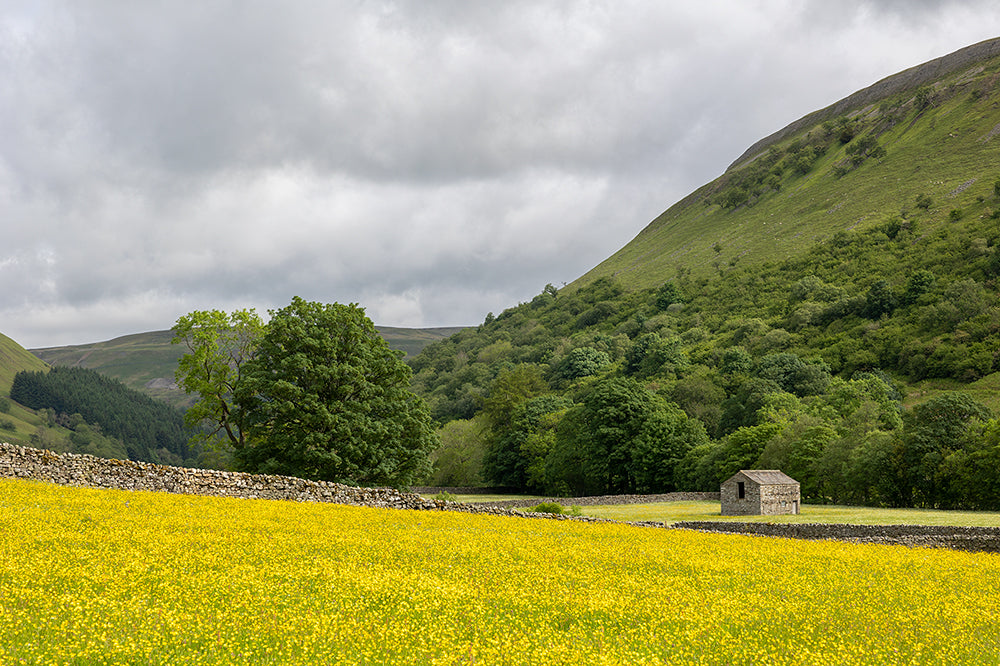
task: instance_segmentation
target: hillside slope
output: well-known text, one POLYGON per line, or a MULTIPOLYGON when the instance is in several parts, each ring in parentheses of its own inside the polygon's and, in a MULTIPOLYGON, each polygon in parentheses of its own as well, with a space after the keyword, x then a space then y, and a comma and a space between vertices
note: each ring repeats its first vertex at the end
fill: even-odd
POLYGON ((0 334, 0 395, 7 395, 9 391, 15 374, 20 371, 38 371, 43 370, 48 366, 45 362, 22 347, 10 338, 0 334))
POLYGON ((1000 108, 995 94, 1000 63, 1000 38, 977 44, 892 76, 795 122, 753 145, 718 179, 698 189, 656 218, 623 248, 570 285, 574 288, 603 277, 613 277, 628 288, 650 288, 684 273, 702 277, 738 263, 743 265, 792 258, 839 231, 869 228, 913 208, 917 196, 926 195, 949 210, 990 192, 1000 169, 1000 108), (869 159, 844 175, 842 169, 851 162, 850 146, 862 137, 871 136, 886 150, 882 159, 869 159), (796 169, 803 147, 815 150, 807 169, 796 169), (731 194, 739 187, 747 187, 747 198, 742 202, 731 194), (843 119, 854 125, 841 135, 843 119))
POLYGON ((441 343, 428 346, 412 363, 415 386, 443 426, 434 484, 455 486, 475 479, 547 494, 597 494, 712 489, 741 468, 781 469, 801 482, 803 497, 821 501, 947 508, 1000 508, 1000 424, 994 417, 1000 405, 1000 171, 1000 56, 998 39, 887 80, 760 143, 723 175, 670 208, 620 251, 565 289, 546 288, 541 294, 441 343))

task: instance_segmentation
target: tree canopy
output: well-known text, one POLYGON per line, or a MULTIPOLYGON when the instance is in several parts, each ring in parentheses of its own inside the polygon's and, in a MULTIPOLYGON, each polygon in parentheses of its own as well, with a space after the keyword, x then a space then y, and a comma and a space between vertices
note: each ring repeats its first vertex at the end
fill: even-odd
POLYGON ((234 417, 240 422, 246 440, 235 452, 235 460, 240 470, 366 485, 409 485, 428 470, 427 455, 438 443, 429 415, 422 401, 409 390, 410 370, 380 336, 360 306, 309 302, 296 297, 289 306, 273 312, 252 358, 244 364, 234 392, 234 417))

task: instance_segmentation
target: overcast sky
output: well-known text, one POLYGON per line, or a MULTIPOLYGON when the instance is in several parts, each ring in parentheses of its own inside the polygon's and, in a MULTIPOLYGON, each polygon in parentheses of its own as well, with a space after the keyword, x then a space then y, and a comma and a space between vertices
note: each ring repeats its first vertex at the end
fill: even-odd
POLYGON ((768 0, 493 2, 248 1, 4 0, 0 8, 0 332, 29 348, 84 343, 170 327, 179 316, 195 309, 281 308, 297 295, 312 301, 360 303, 377 325, 416 327, 470 325, 540 293, 546 284, 571 282, 617 250, 671 204, 717 176, 754 141, 885 76, 1000 34, 995 2, 768 0))

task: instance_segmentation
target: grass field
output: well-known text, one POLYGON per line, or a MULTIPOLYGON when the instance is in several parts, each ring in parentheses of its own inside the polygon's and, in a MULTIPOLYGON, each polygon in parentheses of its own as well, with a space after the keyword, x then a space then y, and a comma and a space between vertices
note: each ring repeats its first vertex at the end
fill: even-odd
POLYGON ((1000 633, 1000 556, 938 550, 706 534, 605 523, 595 524, 488 516, 68 488, 28 481, 0 480, 0 664, 725 664, 998 663, 1000 633))
POLYGON ((1000 513, 944 511, 912 509, 888 509, 831 505, 803 505, 799 515, 765 516, 721 516, 719 502, 666 502, 653 504, 581 507, 582 513, 586 515, 628 521, 661 521, 669 523, 687 520, 703 520, 800 523, 901 524, 967 526, 1000 526, 1000 513))
MULTIPOLYGON (((582 515, 625 521, 658 521, 668 523, 691 520, 749 521, 758 522, 805 523, 896 524, 1000 527, 1000 513, 951 511, 915 509, 892 509, 831 505, 803 505, 799 515, 761 516, 721 516, 719 501, 688 501, 641 504, 590 506, 580 506, 582 515)), ((499 501, 516 497, 508 495, 456 495, 455 500, 470 503, 499 501)), ((567 508, 573 505, 573 498, 569 498, 559 501, 567 508)), ((524 495, 516 498, 542 501, 544 498, 524 495)))

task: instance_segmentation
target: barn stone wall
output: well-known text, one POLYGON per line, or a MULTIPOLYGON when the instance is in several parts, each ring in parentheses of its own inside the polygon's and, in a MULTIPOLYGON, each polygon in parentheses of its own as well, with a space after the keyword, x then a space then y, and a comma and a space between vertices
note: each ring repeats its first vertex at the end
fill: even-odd
POLYGON ((747 477, 737 475, 724 482, 720 487, 721 515, 775 515, 799 513, 800 501, 800 488, 798 484, 774 484, 762 485, 747 477), (740 498, 738 492, 738 484, 741 479, 744 483, 744 497, 740 498))
POLYGON ((800 486, 796 484, 786 484, 782 485, 772 485, 760 486, 760 515, 799 514, 800 494, 800 486))

